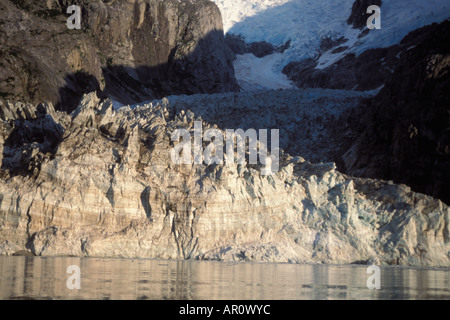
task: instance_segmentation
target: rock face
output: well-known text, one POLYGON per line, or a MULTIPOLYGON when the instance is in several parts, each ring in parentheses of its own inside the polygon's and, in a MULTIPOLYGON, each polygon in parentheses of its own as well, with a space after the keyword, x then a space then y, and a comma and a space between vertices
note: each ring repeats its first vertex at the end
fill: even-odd
POLYGON ((374 99, 367 115, 363 120, 364 132, 344 158, 348 173, 353 175, 391 179, 411 186, 414 190, 429 194, 450 204, 450 98, 449 94, 450 84, 450 20, 439 25, 434 24, 412 33, 405 39, 401 45, 415 41, 416 46, 402 52, 399 65, 391 78, 379 94, 374 99))
POLYGON ((263 41, 260 42, 246 43, 244 39, 238 35, 230 34, 225 35, 225 41, 227 45, 231 50, 234 55, 234 57, 239 54, 240 55, 248 53, 253 53, 256 57, 261 58, 266 56, 277 52, 282 53, 287 50, 290 46, 290 41, 289 41, 282 45, 276 46, 270 43, 263 41))
POLYGON ((57 109, 71 112, 78 104, 82 94, 97 90, 125 104, 151 99, 169 94, 211 93, 238 90, 232 64, 232 55, 224 41, 221 13, 213 2, 205 0, 188 1, 166 0, 106 1, 95 0, 59 1, 55 0, 35 2, 30 0, 14 1, 4 0, 0 5, 0 22, 2 30, 0 37, 0 97, 4 100, 29 102, 36 104, 45 101, 53 102, 57 109), (69 30, 65 24, 69 16, 66 12, 67 6, 76 4, 82 7, 82 30, 69 30))
MULTIPOLYGON (((450 266, 450 209, 440 201, 411 191, 408 187, 381 181, 349 177, 338 172, 333 163, 312 164, 301 158, 282 154, 280 171, 273 176, 263 176, 259 165, 175 165, 170 161, 171 135, 175 129, 184 128, 192 133, 195 120, 202 120, 188 110, 177 111, 167 100, 155 105, 145 105, 133 110, 125 108, 115 113, 109 100, 102 102, 94 93, 84 97, 82 103, 70 116, 53 110, 48 104, 37 109, 26 105, 8 106, 8 115, 2 115, 1 127, 3 155, 13 148, 29 148, 34 158, 41 157, 40 166, 33 170, 20 166, 18 161, 9 162, 3 167, 0 188, 0 248, 5 255, 28 248, 35 254, 43 256, 67 255, 101 257, 208 259, 236 261, 346 263, 366 261, 379 263, 424 266, 450 266), (16 146, 6 143, 12 126, 25 126, 42 134, 32 144, 29 135, 23 136, 24 145, 16 146), (54 132, 60 143, 55 143, 46 130, 54 132)), ((30 157, 20 154, 26 164, 30 157)), ((204 129, 213 127, 204 121, 204 129)))
MULTIPOLYGON (((293 81, 297 87, 304 88, 321 88, 351 90, 364 91, 378 89, 392 76, 392 70, 395 69, 399 61, 398 54, 414 44, 416 39, 410 39, 410 42, 386 48, 370 49, 358 55, 351 53, 345 55, 335 63, 325 68, 317 68, 320 56, 327 53, 333 55, 346 51, 350 47, 345 44, 349 41, 344 37, 339 37, 335 39, 328 37, 323 39, 318 54, 317 58, 311 58, 300 61, 293 61, 284 67, 283 73, 287 75, 289 79, 293 81)), ((362 30, 358 38, 365 37, 370 31, 366 26, 367 20, 371 14, 367 14, 367 8, 372 5, 382 6, 382 0, 356 0, 353 5, 351 14, 346 22, 354 28, 362 30)))
MULTIPOLYGON (((363 130, 355 136, 357 141, 353 142, 343 160, 344 165, 338 167, 344 172, 354 176, 394 180, 395 182, 409 185, 416 191, 431 195, 450 204, 450 160, 448 151, 450 138, 449 97, 449 46, 450 24, 448 20, 440 24, 435 24, 421 28, 408 34, 399 44, 392 47, 368 50, 357 57, 348 55, 326 69, 316 69, 317 61, 312 59, 292 63, 285 67, 284 71, 300 87, 318 87, 338 89, 351 89, 362 91, 383 87, 380 93, 369 103, 362 121, 353 122, 350 127, 359 127, 363 130)), ((340 41, 334 46, 344 46, 345 42, 340 41)))
POLYGON ((368 7, 372 5, 377 5, 375 6, 381 7, 382 3, 382 0, 356 0, 353 5, 351 14, 347 21, 347 23, 353 26, 353 28, 361 29, 365 27, 366 25, 367 19, 371 16, 367 12, 368 7))
MULTIPOLYGON (((385 85, 387 81, 391 79, 395 70, 401 66, 402 59, 401 57, 402 53, 410 50, 426 39, 432 36, 432 29, 425 27, 412 32, 408 35, 397 45, 385 48, 380 48, 367 50, 357 56, 353 53, 345 55, 344 57, 335 63, 323 69, 317 68, 318 64, 318 59, 306 59, 302 61, 292 62, 285 66, 283 71, 299 88, 322 88, 365 91, 377 89, 385 85)), ((320 54, 326 51, 333 49, 332 53, 338 53, 348 48, 344 45, 348 40, 344 38, 333 39, 325 38, 322 42, 321 50, 320 54)), ((360 35, 364 36, 364 32, 360 35)))

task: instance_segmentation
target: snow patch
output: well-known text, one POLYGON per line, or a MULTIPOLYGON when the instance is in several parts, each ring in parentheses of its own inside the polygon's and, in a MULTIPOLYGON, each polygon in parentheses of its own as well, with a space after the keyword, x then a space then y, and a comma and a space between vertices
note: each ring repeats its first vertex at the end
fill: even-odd
POLYGON ((283 60, 283 55, 280 53, 276 53, 260 58, 256 57, 251 53, 241 55, 237 55, 237 59, 234 61, 235 75, 239 85, 243 91, 253 91, 263 89, 286 89, 295 88, 286 75, 280 72, 280 64, 283 60))
POLYGON ((113 105, 113 109, 115 110, 119 110, 121 108, 125 106, 121 103, 117 101, 110 97, 110 99, 113 105))

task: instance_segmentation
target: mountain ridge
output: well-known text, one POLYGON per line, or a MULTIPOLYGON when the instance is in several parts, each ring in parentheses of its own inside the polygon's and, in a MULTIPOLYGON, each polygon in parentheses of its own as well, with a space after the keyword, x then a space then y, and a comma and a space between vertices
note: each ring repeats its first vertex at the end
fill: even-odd
POLYGON ((83 94, 96 90, 124 104, 134 103, 170 94, 212 93, 238 90, 234 75, 231 52, 225 47, 221 14, 213 2, 203 0, 182 2, 175 0, 140 0, 131 2, 90 0, 37 2, 28 0, 18 1, 5 0, 0 5, 0 23, 4 32, 0 35, 2 67, 0 71, 0 97, 3 101, 40 103, 45 101, 53 103, 56 108, 70 112, 76 108, 83 94), (69 4, 79 5, 82 9, 82 30, 69 30, 66 25, 67 15, 65 11, 69 4))
MULTIPOLYGON (((44 104, 40 110, 31 105, 16 105, 9 108, 24 110, 26 128, 45 127, 60 133, 58 124, 64 128, 58 146, 52 150, 47 147, 50 135, 45 134, 43 141, 29 141, 28 152, 20 153, 12 149, 22 147, 4 144, 3 154, 23 154, 26 166, 8 179, 4 167, 0 189, 0 253, 7 254, 28 250, 39 256, 68 256, 146 258, 305 263, 367 263, 405 265, 425 267, 448 267, 450 247, 450 209, 440 201, 411 191, 409 187, 385 181, 350 177, 339 173, 333 163, 311 163, 300 157, 281 154, 279 172, 271 176, 261 176, 260 166, 240 165, 175 165, 168 161, 172 144, 169 138, 174 129, 182 127, 192 131, 194 121, 202 121, 195 113, 176 110, 167 100, 154 104, 145 104, 133 109, 126 107, 115 112, 111 100, 101 102, 94 92, 86 96, 71 117, 44 104)), ((218 127, 203 121, 203 130, 218 127)), ((2 132, 13 130, 2 120, 2 132)))

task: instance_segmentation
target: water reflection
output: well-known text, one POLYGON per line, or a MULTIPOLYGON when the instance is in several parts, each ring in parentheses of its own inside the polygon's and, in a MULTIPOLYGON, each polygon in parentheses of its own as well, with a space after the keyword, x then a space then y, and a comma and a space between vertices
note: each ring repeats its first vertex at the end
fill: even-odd
POLYGON ((19 257, 0 257, 0 299, 9 299, 159 299, 193 300, 197 299, 228 300, 289 300, 312 299, 450 299, 450 270, 419 269, 394 267, 381 267, 381 290, 369 290, 366 285, 368 276, 367 266, 303 265, 279 264, 232 264, 215 262, 106 259, 19 257), (81 266, 81 290, 69 290, 65 284, 69 276, 66 272, 69 265, 81 266))

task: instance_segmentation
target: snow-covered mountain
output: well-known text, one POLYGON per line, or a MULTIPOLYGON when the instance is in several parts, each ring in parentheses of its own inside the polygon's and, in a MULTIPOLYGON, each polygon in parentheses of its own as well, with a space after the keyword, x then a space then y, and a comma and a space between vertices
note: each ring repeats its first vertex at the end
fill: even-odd
POLYGON ((221 10, 224 22, 224 28, 225 34, 235 25, 241 22, 247 18, 255 15, 261 12, 274 7, 279 6, 286 3, 292 0, 213 0, 218 6, 221 10))
MULTIPOLYGON (((350 53, 360 54, 368 49, 388 47, 398 43, 410 32, 433 22, 442 22, 450 17, 450 0, 383 0, 381 7, 381 30, 373 30, 362 38, 360 33, 365 30, 354 29, 347 21, 352 11, 352 7, 355 0, 343 0, 339 1, 327 0, 214 0, 222 12, 225 32, 242 36, 248 42, 267 41, 277 46, 290 40, 292 45, 282 56, 272 60, 273 64, 265 65, 272 69, 270 73, 280 73, 284 66, 293 61, 299 61, 309 58, 319 58, 317 68, 326 68, 350 53), (335 40, 344 36, 347 40, 344 46, 345 50, 335 53, 330 50, 319 55, 319 49, 323 39, 329 37, 335 40)), ((259 68, 257 61, 249 62, 250 57, 237 57, 245 61, 238 62, 239 67, 246 63, 247 68, 259 68)), ((238 79, 250 74, 260 74, 260 72, 248 72, 242 76, 240 67, 237 73, 238 79)), ((256 83, 262 79, 254 79, 256 83)))

